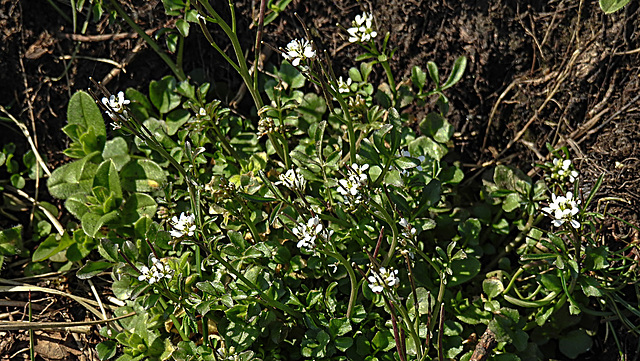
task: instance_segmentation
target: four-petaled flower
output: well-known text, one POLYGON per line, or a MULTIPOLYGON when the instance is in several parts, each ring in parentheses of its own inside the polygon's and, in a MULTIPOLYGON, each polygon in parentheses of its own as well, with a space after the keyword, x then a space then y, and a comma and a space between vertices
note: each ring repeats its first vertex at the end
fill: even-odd
POLYGON ((372 275, 368 277, 369 286, 374 293, 380 293, 384 290, 385 286, 389 287, 393 287, 399 284, 400 280, 397 276, 399 270, 394 270, 391 266, 388 270, 384 267, 380 267, 378 274, 374 271, 372 275))
POLYGON ((355 17, 355 20, 352 21, 352 27, 346 30, 350 36, 348 40, 352 43, 361 42, 367 42, 371 40, 377 36, 377 33, 373 25, 373 15, 369 13, 364 12, 364 13, 355 17))
POLYGON ((154 284, 164 278, 171 279, 173 275, 174 271, 167 265, 160 260, 154 257, 151 257, 151 267, 142 266, 140 270, 141 274, 137 277, 139 281, 146 281, 150 284, 154 284))
POLYGON ((543 211, 553 218, 552 224, 557 227, 563 226, 564 222, 568 222, 572 227, 576 229, 580 227, 580 223, 574 218, 579 212, 578 204, 580 204, 580 200, 573 199, 573 192, 567 192, 565 196, 557 196, 556 194, 552 194, 552 201, 548 207, 541 208, 543 211))
POLYGON ((178 219, 177 215, 173 217, 171 221, 173 228, 170 232, 171 236, 176 238, 180 238, 186 236, 192 237, 196 229, 195 220, 195 216, 192 214, 185 214, 183 211, 178 219))
POLYGON ((304 190, 305 184, 306 186, 306 181, 300 172, 299 168, 294 169, 296 170, 292 169, 287 170, 284 174, 279 174, 279 181, 274 184, 282 184, 291 189, 297 189, 301 191, 304 190))
POLYGON ((309 252, 313 252, 317 246, 316 241, 318 237, 328 240, 333 233, 333 231, 327 230, 320 221, 319 217, 315 216, 306 221, 308 223, 300 223, 292 229, 293 234, 299 239, 297 246, 298 248, 303 249, 309 252))
POLYGON ((127 119, 128 115, 125 108, 126 105, 131 104, 129 100, 125 99, 124 92, 120 91, 117 95, 118 96, 112 95, 108 98, 103 96, 102 101, 103 105, 107 108, 106 113, 109 117, 115 120, 117 119, 116 114, 122 114, 127 119))
POLYGON ((294 66, 299 66, 301 62, 308 59, 311 60, 316 57, 316 53, 311 43, 307 39, 303 38, 301 39, 295 39, 288 43, 288 44, 282 55, 287 60, 294 66))

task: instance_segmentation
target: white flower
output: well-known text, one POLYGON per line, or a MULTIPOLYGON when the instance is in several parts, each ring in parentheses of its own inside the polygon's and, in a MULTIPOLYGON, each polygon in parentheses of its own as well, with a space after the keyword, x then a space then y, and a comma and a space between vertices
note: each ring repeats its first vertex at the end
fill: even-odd
POLYGON ((316 246, 316 241, 318 237, 328 240, 334 232, 324 228, 318 217, 314 216, 307 221, 307 223, 300 223, 292 229, 293 234, 299 239, 297 246, 299 248, 311 252, 315 250, 316 246))
POLYGON ((299 66, 302 61, 307 59, 311 60, 316 57, 316 53, 311 43, 307 39, 304 38, 300 39, 295 39, 288 43, 287 47, 283 53, 283 57, 287 60, 294 66, 299 66))
POLYGON ((399 222, 400 225, 403 229, 402 235, 406 238, 412 238, 414 237, 416 233, 416 229, 410 224, 408 222, 405 218, 401 218, 399 222))
POLYGON ((347 178, 338 181, 339 186, 338 186, 337 190, 345 199, 345 204, 348 206, 355 206, 361 203, 364 199, 360 191, 362 189, 366 186, 367 178, 365 171, 369 168, 368 164, 359 165, 354 162, 349 169, 347 178))
POLYGON ((557 227, 561 227, 564 222, 569 222, 572 227, 576 229, 580 227, 580 223, 576 220, 574 218, 579 212, 578 204, 580 204, 580 200, 574 200, 572 192, 567 192, 565 196, 556 196, 556 194, 552 194, 552 201, 548 207, 541 208, 543 211, 553 218, 552 224, 557 227))
POLYGON ((343 80, 342 76, 340 76, 337 81, 338 89, 336 90, 340 93, 348 93, 351 91, 350 86, 352 83, 352 79, 348 77, 346 81, 343 80))
POLYGON ((579 174, 576 170, 572 169, 572 161, 568 159, 553 158, 553 165, 550 170, 550 178, 563 182, 569 181, 570 183, 574 183, 579 174))
POLYGON ((371 40, 377 36, 377 33, 373 25, 373 14, 364 12, 362 15, 357 15, 352 23, 352 27, 346 30, 350 36, 348 40, 352 43, 361 42, 367 42, 371 40))
POLYGON ((195 220, 195 216, 192 214, 185 214, 183 211, 178 219, 177 215, 173 217, 171 221, 173 228, 170 232, 171 236, 176 238, 180 238, 186 236, 192 237, 196 229, 195 220))
POLYGON ((123 91, 118 92, 117 97, 115 95, 111 95, 109 98, 103 97, 102 100, 103 105, 107 108, 106 113, 111 119, 116 119, 116 114, 121 114, 125 117, 129 117, 125 109, 125 105, 131 104, 129 100, 125 99, 123 91))
POLYGON ((121 128, 121 124, 117 122, 112 122, 110 123, 113 131, 117 130, 121 128))
POLYGON ((160 260, 152 256, 151 261, 151 267, 142 266, 140 270, 141 274, 138 278, 139 281, 148 281, 150 285, 159 282, 162 278, 170 279, 172 278, 174 271, 167 265, 160 260))
POLYGON ((398 271, 390 267, 388 271, 385 267, 380 267, 379 272, 372 275, 368 277, 369 286, 374 293, 381 293, 384 289, 385 285, 389 287, 393 287, 399 284, 399 278, 397 277, 398 271))
POLYGON ((206 109, 202 107, 200 108, 199 109, 198 115, 202 116, 206 116, 207 114, 206 109))
POLYGON ((294 169, 296 170, 292 169, 287 170, 284 174, 280 174, 279 177, 280 181, 279 181, 274 184, 282 184, 291 189, 297 189, 303 191, 306 184, 306 181, 300 172, 299 168, 294 169))

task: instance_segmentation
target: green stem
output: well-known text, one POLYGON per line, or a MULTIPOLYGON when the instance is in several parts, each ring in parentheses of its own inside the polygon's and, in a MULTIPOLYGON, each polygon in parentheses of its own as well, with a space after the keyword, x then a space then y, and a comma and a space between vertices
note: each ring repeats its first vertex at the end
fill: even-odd
POLYGON ((396 309, 400 312, 403 319, 404 324, 414 342, 415 347, 417 352, 417 359, 422 359, 422 343, 417 332, 412 326, 410 319, 408 316, 408 314, 400 302, 398 302, 396 309))
POLYGON ((383 215, 384 220, 388 223, 391 228, 392 232, 392 241, 389 249, 382 263, 382 266, 387 266, 391 259, 394 253, 398 243, 398 232, 396 224, 393 218, 389 214, 384 207, 383 207, 376 202, 371 200, 370 204, 383 215))
POLYGON ((247 63, 245 58, 239 41, 236 33, 235 14, 233 10, 233 3, 229 3, 231 9, 232 21, 232 26, 230 27, 212 7, 207 0, 198 0, 198 1, 214 19, 216 24, 223 30, 232 43, 232 47, 236 56, 238 63, 237 62, 238 69, 236 69, 239 73, 251 95, 258 110, 262 108, 264 104, 257 89, 253 85, 253 80, 249 73, 247 63))
POLYGON ((346 316, 348 320, 351 316, 352 311, 355 304, 356 297, 357 293, 357 281, 356 277, 355 272, 352 267, 344 257, 340 254, 336 252, 328 251, 323 251, 328 255, 337 259, 344 265, 346 269, 350 279, 350 287, 351 285, 349 301, 346 316))
MULTIPOLYGON (((182 326, 177 319, 173 313, 172 312, 169 316, 174 325, 178 331, 178 332, 180 336, 183 341, 188 342, 189 340, 187 336, 185 335, 183 329, 182 331, 182 326)), ((168 307, 166 303, 162 297, 160 297, 159 300, 160 303, 164 309, 166 311, 168 307)))
POLYGON ((390 88, 393 95, 394 96, 393 103, 395 105, 397 101, 397 93, 396 84, 393 75, 391 71, 390 65, 386 56, 385 54, 384 56, 386 60, 382 61, 381 64, 386 73, 390 88))
POLYGON ((242 158, 239 155, 227 139, 222 133, 219 128, 215 123, 216 122, 212 121, 210 123, 212 127, 214 133, 216 137, 220 142, 221 143, 224 150, 232 157, 237 161, 238 160, 242 158))
POLYGON ((176 65, 154 40, 141 29, 128 15, 120 6, 117 1, 113 0, 109 0, 111 4, 116 11, 139 36, 144 39, 147 44, 155 51, 170 68, 175 74, 179 81, 183 81, 187 79, 182 69, 177 67, 176 65))

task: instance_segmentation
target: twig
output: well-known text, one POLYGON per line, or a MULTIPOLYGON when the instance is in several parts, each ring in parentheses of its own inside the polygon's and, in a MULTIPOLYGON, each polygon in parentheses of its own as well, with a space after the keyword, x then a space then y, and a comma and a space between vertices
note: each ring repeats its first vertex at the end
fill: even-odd
POLYGON ((92 321, 70 322, 35 322, 13 321, 0 322, 0 331, 30 330, 50 329, 54 328, 63 329, 74 328, 80 326, 85 326, 96 325, 111 322, 130 317, 136 314, 136 312, 131 312, 131 313, 121 316, 109 319, 92 321))
MULTIPOLYGON (((64 33, 59 35, 59 37, 75 41, 84 42, 96 42, 118 40, 136 38, 140 35, 134 32, 132 33, 126 33, 106 34, 92 35, 72 34, 64 33)), ((159 28, 155 28, 144 31, 149 36, 153 34, 159 28)))
POLYGON ((95 287, 91 279, 88 279, 88 282, 96 300, 97 301, 101 311, 102 312, 103 320, 107 320, 107 318, 105 310, 103 304, 95 287))
POLYGON ((487 359, 493 349, 497 344, 494 332, 487 328, 478 343, 469 361, 483 361, 487 359))

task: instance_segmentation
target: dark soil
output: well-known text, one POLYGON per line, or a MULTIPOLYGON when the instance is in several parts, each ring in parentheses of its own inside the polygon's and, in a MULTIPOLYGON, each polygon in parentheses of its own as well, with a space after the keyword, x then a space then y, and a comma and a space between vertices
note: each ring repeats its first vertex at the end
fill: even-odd
MULTIPOLYGON (((412 66, 426 67, 427 61, 435 61, 446 74, 457 56, 464 55, 468 58, 468 68, 461 82, 447 92, 452 105, 450 118, 456 129, 455 146, 471 176, 497 164, 514 164, 534 174, 533 164, 547 159, 546 143, 556 146, 567 145, 583 178, 582 192, 587 193, 601 174, 605 177, 596 199, 597 206, 637 226, 640 207, 640 94, 640 24, 638 2, 632 1, 623 11, 606 16, 593 1, 548 0, 432 1, 308 1, 294 0, 275 22, 266 27, 263 41, 275 48, 285 46, 290 39, 304 36, 304 29, 293 13, 297 13, 315 36, 316 43, 330 54, 337 75, 346 74, 360 48, 346 44, 345 33, 335 23, 348 28, 353 17, 366 9, 373 11, 381 34, 390 31, 390 45, 398 49, 391 65, 398 79, 408 77, 412 66)), ((90 22, 84 37, 78 37, 87 10, 79 14, 77 31, 47 2, 39 0, 0 0, 0 104, 28 126, 52 169, 66 161, 61 152, 68 144, 61 130, 66 122, 66 105, 73 91, 90 87, 90 77, 104 83, 112 92, 134 86, 144 93, 150 81, 171 74, 169 68, 139 37, 124 35, 119 39, 101 40, 96 35, 133 33, 125 23, 108 21, 90 22), (125 65, 122 70, 97 58, 125 65), (76 59, 69 60, 77 48, 76 59)), ((238 89, 241 81, 194 27, 188 40, 184 67, 187 72, 198 69, 229 102, 236 94, 223 89, 238 89)), ((124 8, 145 31, 172 27, 175 20, 165 16, 161 0, 124 0, 124 8)), ((46 340, 57 339, 66 349, 64 359, 95 359, 92 347, 79 347, 97 339, 93 334, 75 341, 60 333, 49 333, 46 340)), ((236 3, 244 48, 252 47, 255 28, 249 29, 260 1, 244 1, 236 3)), ((25 333, 10 333, 0 343, 1 360, 27 358, 25 333)), ((609 217, 605 233, 608 242, 638 243, 639 233, 635 228, 609 217)), ((604 324, 586 360, 618 360, 618 350, 611 336, 605 338, 604 324)), ((24 138, 12 123, 1 121, 0 144, 16 143, 20 153, 29 148, 24 138)), ((78 319, 72 308, 59 302, 43 317, 48 320, 78 319)), ((625 338, 620 328, 620 341, 632 357, 638 340, 625 338)), ((68 17, 73 12, 67 3, 53 1, 68 17)), ((265 46, 265 54, 276 63, 278 54, 265 46)), ((26 295, 8 295, 9 299, 26 300, 26 295)), ((81 296, 93 298, 89 290, 78 290, 81 296)), ((39 198, 49 199, 40 183, 39 198)), ((0 219, 0 227, 7 227, 12 221, 0 219)), ((9 312, 17 308, 0 306, 0 312, 9 312)), ((52 353, 40 352, 47 359, 57 359, 52 353)), ((28 184, 26 190, 34 194, 35 184, 28 184)), ((225 14, 225 2, 215 2, 225 14)), ((381 68, 373 76, 382 80, 381 68)))

